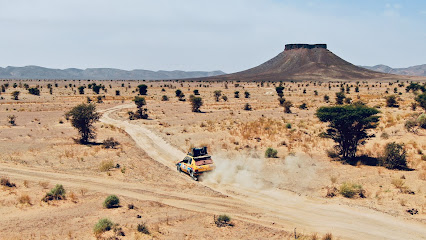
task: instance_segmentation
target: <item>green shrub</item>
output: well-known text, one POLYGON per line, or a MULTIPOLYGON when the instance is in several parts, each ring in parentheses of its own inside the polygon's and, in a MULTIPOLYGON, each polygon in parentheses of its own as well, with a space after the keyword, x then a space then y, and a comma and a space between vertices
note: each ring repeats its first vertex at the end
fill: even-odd
POLYGON ((278 151, 272 148, 268 148, 265 152, 265 157, 268 158, 277 158, 277 155, 278 151))
POLYGON ((385 97, 386 101, 386 106, 389 107, 395 107, 393 108, 399 107, 398 103, 396 99, 396 96, 395 95, 392 95, 385 97))
POLYGON ((217 219, 217 221, 221 222, 228 223, 232 220, 231 219, 229 216, 224 214, 225 215, 219 215, 217 219))
POLYGON ((251 105, 248 103, 246 103, 244 107, 244 110, 249 111, 253 110, 252 109, 251 105))
POLYGON ((104 219, 100 219, 96 225, 94 227, 94 231, 95 235, 98 235, 104 233, 102 232, 110 231, 114 224, 112 221, 107 218, 102 218, 104 219))
POLYGON ((422 114, 417 118, 417 122, 420 127, 426 129, 426 114, 422 114))
POLYGON ((299 109, 303 109, 301 110, 306 109, 307 109, 307 104, 305 103, 301 103, 303 104, 299 105, 299 109))
POLYGON ((63 185, 58 184, 49 192, 48 192, 42 200, 46 202, 52 200, 64 200, 66 192, 63 186, 63 185))
POLYGON ((384 132, 379 136, 384 139, 389 139, 389 137, 390 137, 388 133, 384 132))
POLYGON ((103 205, 106 208, 114 208, 119 206, 119 202, 120 202, 119 198, 115 195, 111 195, 107 197, 104 202, 103 205))
POLYGON ((364 195, 364 190, 363 190, 361 185, 359 185, 351 183, 346 183, 346 182, 341 185, 339 190, 340 194, 347 198, 352 198, 358 195, 361 197, 365 196, 364 195))
POLYGON ((169 99, 167 95, 163 95, 162 97, 162 101, 168 101, 169 99))
POLYGON ((28 90, 30 94, 39 96, 40 94, 40 90, 37 88, 29 88, 28 90))
POLYGON ((150 234, 149 230, 145 223, 141 223, 143 224, 138 224, 137 227, 137 231, 145 234, 150 234))
POLYGON ((291 123, 288 123, 284 126, 288 129, 291 129, 292 127, 291 123))
POLYGON ((215 223, 217 226, 218 227, 223 227, 232 226, 230 227, 235 226, 230 222, 231 220, 231 219, 228 215, 222 214, 224 215, 220 215, 216 218, 215 219, 215 223))
POLYGON ((386 144, 383 156, 379 158, 380 162, 380 166, 381 165, 389 169, 405 169, 407 168, 406 155, 406 151, 403 144, 400 144, 394 142, 386 144))

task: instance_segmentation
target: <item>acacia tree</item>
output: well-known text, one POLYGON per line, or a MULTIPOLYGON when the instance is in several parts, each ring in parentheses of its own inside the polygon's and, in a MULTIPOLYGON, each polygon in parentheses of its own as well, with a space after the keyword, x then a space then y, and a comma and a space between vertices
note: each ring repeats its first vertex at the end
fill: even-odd
POLYGON ((192 112, 200 112, 199 108, 203 105, 203 102, 201 97, 196 97, 193 95, 191 95, 190 98, 190 100, 192 108, 192 112))
POLYGON ((293 105, 291 101, 284 101, 283 105, 284 109, 284 112, 287 113, 292 113, 291 111, 291 107, 293 107, 293 105))
POLYGON ((70 120, 73 127, 75 127, 81 135, 80 142, 84 144, 88 143, 89 139, 95 139, 96 135, 95 130, 95 127, 92 125, 99 120, 100 114, 96 112, 96 106, 93 104, 87 104, 83 103, 83 104, 78 105, 65 114, 66 118, 70 120))
POLYGON ((142 97, 136 96, 133 101, 134 101, 137 107, 136 116, 137 118, 146 119, 148 118, 147 109, 147 108, 142 107, 146 105, 146 101, 144 97, 142 97))
POLYGON ((344 100, 346 96, 345 96, 344 92, 337 92, 336 95, 336 99, 335 97, 336 101, 336 105, 341 105, 343 104, 343 100, 344 100))
POLYGON ((216 102, 219 102, 220 96, 221 98, 222 92, 220 90, 216 90, 215 92, 214 90, 214 96, 216 100, 216 102))
POLYGON ((138 88, 139 94, 142 95, 147 95, 147 90, 148 86, 144 84, 139 85, 137 86, 138 88))
POLYGON ((425 93, 418 95, 415 99, 415 101, 417 101, 421 108, 422 107, 426 112, 426 93, 425 93))
POLYGON ((376 115, 380 112, 375 108, 371 108, 361 103, 356 103, 351 105, 327 107, 322 107, 317 110, 316 115, 320 121, 330 123, 325 133, 325 136, 331 138, 337 143, 336 148, 343 159, 350 159, 355 157, 359 145, 365 144, 367 139, 374 137, 374 134, 368 135, 367 130, 376 128, 380 117, 376 115))
POLYGON ((12 95, 14 100, 18 100, 20 92, 19 91, 15 91, 11 93, 13 94, 12 95))

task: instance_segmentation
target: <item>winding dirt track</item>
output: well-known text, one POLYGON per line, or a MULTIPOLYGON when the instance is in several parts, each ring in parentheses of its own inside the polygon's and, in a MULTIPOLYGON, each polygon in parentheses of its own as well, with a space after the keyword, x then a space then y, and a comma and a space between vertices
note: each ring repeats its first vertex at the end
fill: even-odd
MULTIPOLYGON (((295 228, 309 232, 330 232, 344 239, 426 239, 426 226, 420 223, 405 220, 364 208, 360 208, 324 203, 320 200, 310 200, 290 192, 274 189, 256 190, 243 188, 230 185, 222 186, 211 185, 204 183, 200 183, 229 197, 215 197, 184 193, 176 189, 161 190, 154 186, 142 184, 124 182, 95 177, 91 177, 60 173, 44 172, 39 170, 10 166, 0 166, 0 173, 19 179, 24 179, 31 177, 34 181, 41 180, 59 181, 69 186, 86 188, 90 190, 106 193, 114 193, 123 196, 143 200, 157 201, 174 207, 212 214, 229 213, 233 218, 269 227, 291 231, 295 228)), ((110 113, 121 108, 129 107, 129 105, 122 105, 105 111, 101 121, 108 124, 112 124, 125 130, 146 153, 153 159, 174 170, 176 161, 183 158, 184 153, 173 147, 145 127, 114 119, 109 116, 110 113)), ((179 173, 175 172, 170 178, 180 178, 179 173)))

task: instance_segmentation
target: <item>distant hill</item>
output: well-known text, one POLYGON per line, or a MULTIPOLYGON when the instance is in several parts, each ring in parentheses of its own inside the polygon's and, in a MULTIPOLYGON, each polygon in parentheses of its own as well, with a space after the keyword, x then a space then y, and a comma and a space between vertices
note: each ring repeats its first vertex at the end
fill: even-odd
POLYGON ((235 73, 217 76, 208 77, 194 80, 214 81, 230 81, 234 80, 247 81, 280 81, 303 80, 357 80, 380 79, 389 79, 399 77, 395 75, 369 70, 352 64, 344 60, 328 50, 326 44, 317 44, 313 45, 307 44, 287 44, 283 52, 279 53, 277 56, 262 64, 253 68, 243 71, 235 73))
POLYGON ((422 64, 424 65, 419 65, 406 68, 392 68, 388 66, 384 65, 368 66, 360 66, 362 67, 371 70, 386 73, 401 75, 421 76, 426 76, 426 64, 422 64))
POLYGON ((178 79, 195 78, 215 76, 225 74, 223 71, 214 71, 210 72, 202 71, 166 71, 134 70, 129 71, 111 68, 95 68, 79 69, 75 68, 61 69, 53 69, 36 66, 14 67, 9 66, 5 68, 0 68, 0 79, 72 79, 111 80, 157 80, 178 79))

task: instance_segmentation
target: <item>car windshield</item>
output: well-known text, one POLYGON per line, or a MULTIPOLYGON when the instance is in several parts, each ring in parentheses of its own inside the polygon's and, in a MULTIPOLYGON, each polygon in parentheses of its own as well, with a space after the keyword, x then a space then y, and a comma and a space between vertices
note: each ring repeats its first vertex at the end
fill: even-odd
POLYGON ((212 157, 204 157, 202 158, 197 158, 193 160, 195 160, 195 164, 198 166, 204 165, 213 164, 213 162, 211 158, 212 157))

